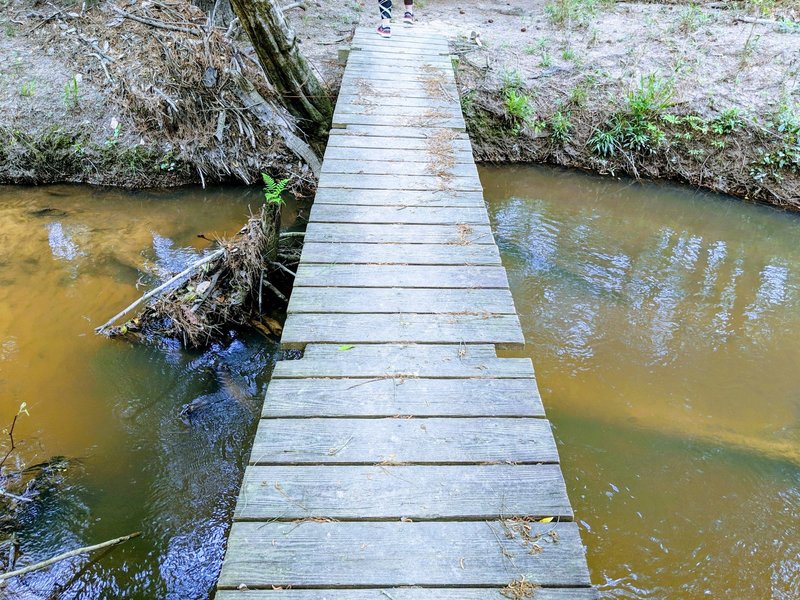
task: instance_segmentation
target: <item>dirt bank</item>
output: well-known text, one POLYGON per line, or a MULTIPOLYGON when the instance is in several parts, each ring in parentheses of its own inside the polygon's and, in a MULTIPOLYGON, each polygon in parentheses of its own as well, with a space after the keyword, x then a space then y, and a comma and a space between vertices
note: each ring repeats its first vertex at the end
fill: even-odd
MULTIPOLYGON (((798 75, 800 71, 800 17, 796 3, 631 4, 580 0, 512 0, 496 2, 465 0, 417 1, 418 19, 450 36, 469 130, 478 160, 547 162, 613 174, 675 179, 744 198, 800 209, 800 121, 798 75)), ((177 113, 153 82, 170 80, 170 71, 188 64, 168 60, 178 32, 163 32, 123 18, 104 2, 82 14, 68 11, 47 19, 54 9, 38 10, 23 3, 10 3, 0 36, 0 51, 12 58, 0 70, 4 83, 0 97, 0 133, 6 132, 0 157, 0 181, 45 181, 61 179, 140 186, 198 182, 202 172, 206 178, 254 180, 259 170, 296 173, 298 181, 313 182, 303 162, 282 144, 279 133, 250 116, 225 122, 218 138, 220 105, 205 111, 205 97, 185 100, 186 87, 172 86, 165 94, 181 107, 188 103, 200 117, 171 133, 169 118, 147 119, 151 115, 177 113), (151 45, 135 59, 150 67, 141 92, 147 99, 139 110, 130 107, 131 89, 108 80, 121 78, 102 54, 116 58, 142 45, 144 39, 151 45), (80 77, 80 106, 70 102, 69 83, 80 77), (52 164, 68 165, 55 173, 52 164)), ((287 11, 304 51, 334 95, 343 69, 336 62, 336 48, 346 44, 355 25, 375 23, 374 1, 356 0, 346 3, 309 2, 307 8, 287 11)), ((232 59, 266 98, 270 89, 253 62, 246 42, 222 24, 216 30, 225 63, 197 65, 184 80, 200 88, 210 65, 222 73, 232 59)), ((158 2, 125 7, 172 22, 179 16, 159 8, 158 2)), ((204 14, 181 4, 182 18, 202 28, 204 14)), ((225 91, 216 87, 215 103, 225 91)), ((127 60, 128 69, 135 69, 136 61, 127 60)))
MULTIPOLYGON (((420 2, 416 12, 420 20, 450 36, 468 128, 478 160, 504 162, 546 162, 610 174, 627 174, 635 177, 676 179, 716 191, 796 210, 800 209, 800 12, 797 5, 716 3, 706 5, 663 3, 603 3, 592 0, 511 0, 496 2, 441 0, 434 3, 420 2)), ((358 19, 363 25, 375 22, 369 1, 358 19)), ((315 35, 301 28, 311 46, 315 35)))

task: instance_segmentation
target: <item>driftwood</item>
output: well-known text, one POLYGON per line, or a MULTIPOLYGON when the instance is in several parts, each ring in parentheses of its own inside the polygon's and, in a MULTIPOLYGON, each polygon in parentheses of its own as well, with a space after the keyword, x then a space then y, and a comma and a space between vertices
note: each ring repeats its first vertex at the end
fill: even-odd
POLYGON ((95 329, 98 334, 102 333, 114 324, 114 323, 140 305, 161 292, 167 289, 174 284, 188 277, 200 267, 224 255, 226 249, 220 249, 195 262, 160 286, 148 292, 110 319, 106 323, 95 329))
POLYGON ((0 582, 38 570, 42 569, 69 558, 117 545, 139 536, 141 532, 133 532, 135 533, 120 537, 98 544, 75 549, 58 555, 51 558, 17 570, 0 574, 0 582))

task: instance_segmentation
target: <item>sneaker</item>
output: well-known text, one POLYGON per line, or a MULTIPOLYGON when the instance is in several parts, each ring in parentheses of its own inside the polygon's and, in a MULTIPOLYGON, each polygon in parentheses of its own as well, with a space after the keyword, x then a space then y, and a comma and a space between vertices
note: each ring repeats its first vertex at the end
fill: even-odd
POLYGON ((414 16, 412 12, 406 11, 404 14, 403 19, 403 23, 406 25, 413 25, 414 23, 414 16))
POLYGON ((390 26, 384 26, 382 25, 377 28, 377 33, 382 37, 387 38, 391 37, 391 30, 390 26))

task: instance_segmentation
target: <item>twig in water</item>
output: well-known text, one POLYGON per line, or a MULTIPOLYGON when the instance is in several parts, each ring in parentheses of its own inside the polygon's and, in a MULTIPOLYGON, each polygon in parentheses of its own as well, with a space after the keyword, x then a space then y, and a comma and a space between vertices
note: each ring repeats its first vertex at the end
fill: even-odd
POLYGON ((278 262, 272 261, 271 260, 270 264, 276 267, 294 277, 296 276, 295 272, 292 271, 282 264, 278 262))
POLYGON ((142 532, 134 532, 134 533, 107 541, 99 544, 84 547, 76 549, 63 553, 51 558, 25 567, 14 571, 0 574, 0 582, 38 570, 47 567, 63 560, 112 546, 117 545, 139 536, 142 532))

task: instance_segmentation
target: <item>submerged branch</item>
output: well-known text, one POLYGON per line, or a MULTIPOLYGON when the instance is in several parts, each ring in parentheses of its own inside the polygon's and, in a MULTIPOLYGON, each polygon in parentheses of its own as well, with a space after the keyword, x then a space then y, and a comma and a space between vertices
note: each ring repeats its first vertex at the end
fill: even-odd
POLYGON ((133 532, 135 533, 120 537, 101 543, 72 550, 43 561, 33 564, 17 570, 0 574, 0 582, 38 570, 42 569, 69 558, 117 545, 139 536, 142 532, 133 532))

